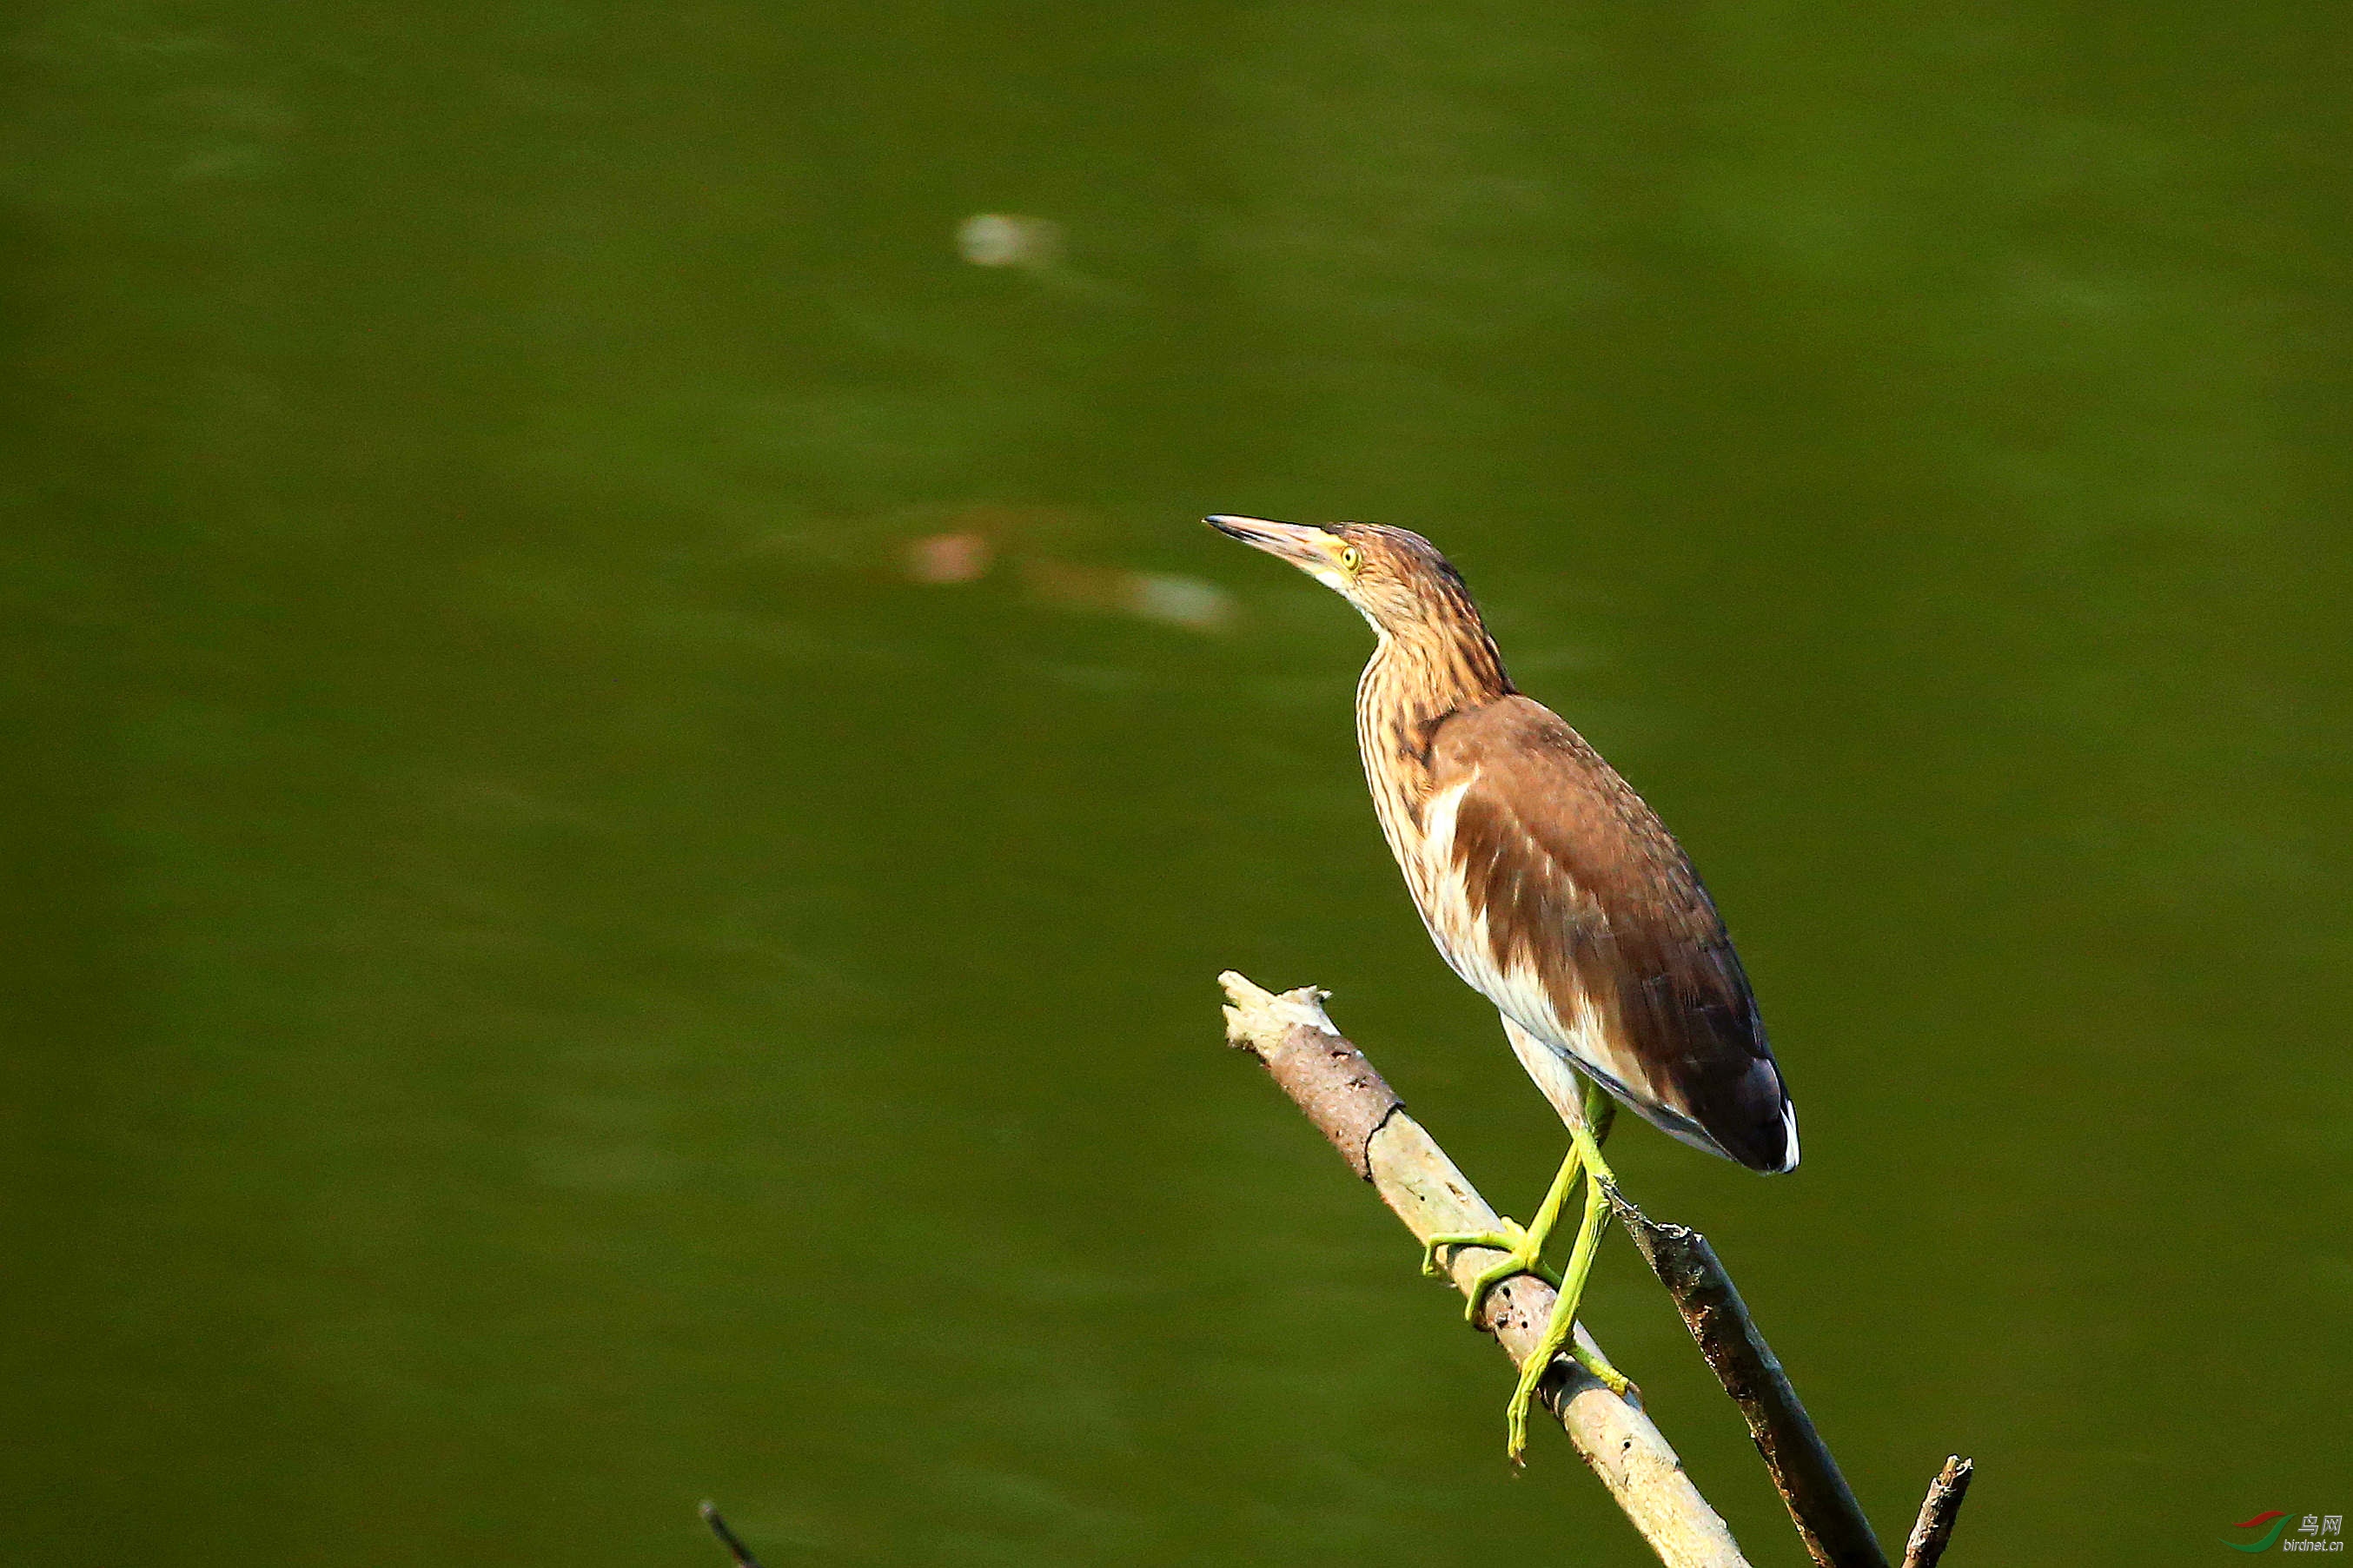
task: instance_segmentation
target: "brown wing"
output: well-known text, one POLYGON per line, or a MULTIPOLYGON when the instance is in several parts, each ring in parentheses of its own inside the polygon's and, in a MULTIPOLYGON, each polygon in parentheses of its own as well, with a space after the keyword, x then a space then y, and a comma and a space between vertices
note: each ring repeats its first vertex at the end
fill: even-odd
POLYGON ((1462 938, 1485 944, 1486 973, 1520 978, 1488 993, 1525 1028, 1599 1072, 1630 1105, 1668 1131, 1761 1172, 1792 1169, 1798 1155, 1795 1119, 1742 966, 1713 903, 1680 847, 1644 802, 1566 722, 1534 700, 1515 695, 1447 717, 1430 738, 1433 801, 1461 786, 1453 809, 1451 867, 1471 920, 1462 938), (1533 978, 1561 1024, 1549 1030, 1514 1010, 1533 978))

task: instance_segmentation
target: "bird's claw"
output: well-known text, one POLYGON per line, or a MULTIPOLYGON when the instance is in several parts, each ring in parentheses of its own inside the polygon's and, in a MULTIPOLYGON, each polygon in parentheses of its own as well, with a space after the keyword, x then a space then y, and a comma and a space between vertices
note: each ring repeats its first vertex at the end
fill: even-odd
POLYGON ((1420 1268, 1427 1277, 1450 1278, 1450 1271, 1438 1261, 1440 1249, 1471 1247, 1501 1252, 1504 1257, 1480 1270, 1467 1287, 1466 1321, 1475 1324, 1486 1297, 1502 1282, 1519 1274, 1532 1274, 1557 1287, 1560 1278, 1541 1262, 1543 1237, 1535 1236, 1516 1222, 1504 1217, 1502 1231, 1442 1233, 1429 1237, 1424 1247, 1420 1268))
POLYGON ((1420 1267, 1427 1277, 1447 1278, 1451 1271, 1439 1261, 1439 1253, 1443 1249, 1471 1247, 1501 1251, 1516 1257, 1525 1249, 1527 1232, 1516 1222, 1505 1217, 1500 1221, 1504 1229, 1498 1232, 1450 1232, 1434 1234, 1425 1241, 1420 1267))

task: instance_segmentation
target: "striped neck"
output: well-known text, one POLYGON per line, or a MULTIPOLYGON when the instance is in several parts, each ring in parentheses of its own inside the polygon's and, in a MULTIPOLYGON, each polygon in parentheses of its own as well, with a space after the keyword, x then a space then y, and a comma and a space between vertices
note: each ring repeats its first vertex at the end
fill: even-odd
POLYGON ((1437 725, 1455 712, 1482 707, 1514 692, 1495 645, 1466 601, 1466 614, 1447 628, 1419 627, 1404 636, 1380 629, 1378 646, 1361 675, 1357 689, 1356 724, 1360 752, 1377 812, 1394 849, 1405 854, 1399 837, 1409 820, 1416 820, 1430 792, 1429 752, 1437 725))

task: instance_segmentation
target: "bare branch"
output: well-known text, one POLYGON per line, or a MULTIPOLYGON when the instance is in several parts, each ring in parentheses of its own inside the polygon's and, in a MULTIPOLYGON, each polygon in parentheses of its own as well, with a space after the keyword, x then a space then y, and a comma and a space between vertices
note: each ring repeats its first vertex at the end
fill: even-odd
POLYGON ((1932 1483, 1908 1542, 1904 1560, 1904 1568, 1935 1568, 1947 1545, 1973 1472, 1973 1460, 1953 1455, 1932 1483))
MULTIPOLYGON (((1252 1053, 1419 1239, 1447 1232, 1497 1230, 1499 1218, 1363 1057, 1329 1022, 1312 986, 1275 995, 1230 971, 1220 977, 1229 998, 1226 1015, 1229 1044, 1252 1053)), ((1693 1485, 1670 1445, 1638 1405, 1619 1397, 1566 1356, 1557 1360, 1541 1392, 1579 1453, 1668 1568, 1747 1568, 1727 1527, 1693 1485)), ((1489 1295, 1479 1323, 1519 1363, 1537 1344, 1556 1297, 1550 1286, 1534 1277, 1515 1276, 1489 1295)), ((1457 1288, 1466 1288, 1493 1255, 1483 1248, 1461 1247, 1447 1261, 1457 1288)), ((1592 1343, 1580 1323, 1579 1341, 1592 1343)))
POLYGON ((1614 1190, 1609 1195, 1638 1247, 1672 1296, 1704 1356, 1738 1407, 1810 1555, 1821 1568, 1887 1568, 1885 1557, 1854 1496, 1729 1277, 1704 1236, 1686 1227, 1653 1222, 1614 1190))

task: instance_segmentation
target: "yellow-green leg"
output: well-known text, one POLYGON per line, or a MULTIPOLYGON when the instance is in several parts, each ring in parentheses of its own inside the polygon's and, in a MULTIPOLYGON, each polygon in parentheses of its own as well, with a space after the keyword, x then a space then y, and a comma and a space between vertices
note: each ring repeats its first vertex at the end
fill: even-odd
POLYGON ((1539 1343, 1523 1363, 1520 1379, 1507 1408, 1507 1453, 1515 1461, 1525 1450, 1527 1410, 1554 1357, 1565 1348, 1595 1377, 1622 1396, 1631 1384, 1600 1355, 1575 1342, 1575 1314, 1610 1211, 1604 1184, 1614 1184, 1614 1176, 1599 1153, 1599 1141, 1607 1135, 1615 1107, 1599 1089, 1588 1089, 1585 1125, 1572 1126, 1573 1148, 1566 1172, 1580 1163, 1588 1174, 1582 1223, 1569 1259, 1560 1277, 1556 1302, 1539 1343))

